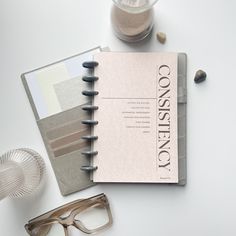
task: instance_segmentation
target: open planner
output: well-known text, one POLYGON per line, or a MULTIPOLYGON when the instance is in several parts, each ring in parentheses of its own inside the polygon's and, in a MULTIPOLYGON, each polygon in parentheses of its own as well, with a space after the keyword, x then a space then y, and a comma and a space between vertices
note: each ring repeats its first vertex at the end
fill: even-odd
POLYGON ((99 47, 91 50, 24 74, 22 76, 23 82, 34 113, 62 194, 65 195, 99 183, 164 183, 184 185, 186 181, 186 106, 187 98, 186 75, 187 59, 185 53, 164 53, 150 52, 146 53, 126 52, 114 52, 102 51, 99 47))

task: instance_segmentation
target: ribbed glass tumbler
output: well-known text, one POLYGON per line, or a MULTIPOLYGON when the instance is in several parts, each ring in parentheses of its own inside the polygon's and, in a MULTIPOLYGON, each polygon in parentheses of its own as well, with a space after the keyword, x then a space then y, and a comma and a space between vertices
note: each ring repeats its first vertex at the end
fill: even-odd
POLYGON ((21 197, 29 194, 33 192, 40 184, 42 180, 45 170, 45 166, 44 162, 42 158, 38 153, 31 149, 21 148, 23 149, 16 149, 9 151, 1 156, 0 157, 0 200, 6 197, 21 197))

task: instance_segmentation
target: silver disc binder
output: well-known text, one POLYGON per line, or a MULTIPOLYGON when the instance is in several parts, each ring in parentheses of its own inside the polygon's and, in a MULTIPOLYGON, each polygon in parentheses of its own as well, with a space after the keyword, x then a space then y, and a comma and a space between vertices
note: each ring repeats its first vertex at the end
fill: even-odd
MULTIPOLYGON (((82 64, 82 66, 85 68, 92 70, 94 69, 94 67, 98 66, 98 63, 95 61, 87 61, 82 64)), ((87 76, 83 76, 82 79, 84 82, 93 83, 98 80, 98 77, 91 75, 85 75, 87 76)), ((84 171, 88 171, 89 172, 97 170, 97 166, 94 166, 90 165, 88 166, 82 166, 80 169, 84 171)), ((100 92, 96 91, 86 90, 81 92, 83 93, 82 94, 86 96, 95 96, 100 92)), ((82 120, 82 124, 93 126, 98 124, 98 121, 92 120, 82 120)), ((97 154, 99 153, 95 150, 89 150, 81 153, 90 157, 92 157, 97 154)), ((100 107, 96 106, 95 106, 89 105, 91 106, 86 106, 82 107, 83 110, 87 110, 91 111, 96 110, 100 107)), ((98 139, 98 137, 96 136, 90 136, 90 138, 89 139, 87 135, 88 140, 93 141, 98 139)), ((93 74, 93 71, 90 71, 90 73, 92 72, 93 74)), ((92 148, 92 145, 89 146, 92 148)))

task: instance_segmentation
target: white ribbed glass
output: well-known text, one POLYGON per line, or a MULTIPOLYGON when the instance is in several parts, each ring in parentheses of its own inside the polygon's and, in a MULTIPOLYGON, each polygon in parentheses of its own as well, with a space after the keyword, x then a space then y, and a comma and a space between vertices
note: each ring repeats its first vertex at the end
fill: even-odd
POLYGON ((8 196, 11 197, 21 197, 28 194, 32 193, 40 184, 45 170, 45 165, 43 160, 41 156, 36 152, 30 149, 25 149, 16 149, 9 151, 1 156, 0 157, 0 200, 8 196))

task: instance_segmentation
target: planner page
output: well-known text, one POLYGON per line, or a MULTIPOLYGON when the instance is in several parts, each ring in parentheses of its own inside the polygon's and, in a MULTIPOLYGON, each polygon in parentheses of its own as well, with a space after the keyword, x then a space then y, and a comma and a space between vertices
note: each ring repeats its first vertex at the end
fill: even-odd
POLYGON ((94 72, 99 79, 94 83, 94 90, 100 93, 94 97, 94 104, 100 108, 94 112, 94 120, 98 120, 98 124, 94 126, 93 132, 98 138, 93 145, 93 149, 98 151, 98 155, 94 156, 93 161, 93 165, 98 167, 93 174, 93 182, 115 182, 178 183, 178 175, 177 110, 177 53, 142 53, 102 52, 94 55, 94 60, 99 63, 94 72))

